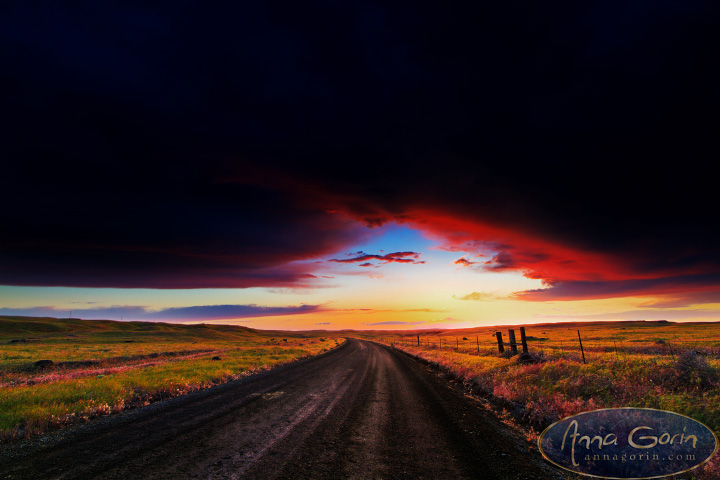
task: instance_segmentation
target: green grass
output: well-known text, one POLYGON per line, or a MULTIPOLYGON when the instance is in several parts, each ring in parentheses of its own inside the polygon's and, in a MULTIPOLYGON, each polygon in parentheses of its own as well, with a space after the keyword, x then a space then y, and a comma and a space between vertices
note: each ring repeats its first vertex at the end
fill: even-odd
POLYGON ((325 332, 290 332, 262 331, 241 327, 218 325, 187 325, 135 322, 89 321, 70 319, 0 317, 0 439, 7 440, 42 433, 52 429, 101 415, 139 406, 221 383, 325 351, 337 345, 342 340, 325 332), (51 360, 56 364, 48 369, 34 368, 34 362, 44 359, 51 360))

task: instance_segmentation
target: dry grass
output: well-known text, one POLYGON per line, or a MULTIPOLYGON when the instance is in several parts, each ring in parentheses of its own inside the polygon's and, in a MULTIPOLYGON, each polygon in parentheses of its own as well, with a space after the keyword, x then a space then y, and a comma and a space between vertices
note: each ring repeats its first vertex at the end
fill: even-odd
MULTIPOLYGON (((720 323, 676 324, 665 322, 615 322, 609 323, 537 325, 526 325, 530 352, 538 363, 520 364, 512 353, 499 354, 495 337, 496 327, 455 331, 371 333, 364 336, 396 347, 439 366, 454 375, 477 393, 511 407, 528 429, 529 438, 536 437, 539 431, 553 422, 570 415, 599 408, 622 407, 643 407, 674 411, 699 420, 716 432, 720 432, 720 323), (583 362, 577 333, 580 329, 587 364, 583 362)), ((697 479, 720 479, 720 461, 716 458, 693 473, 697 479)), ((504 341, 508 341, 507 327, 502 327, 504 341)), ((514 329, 520 341, 519 327, 509 327, 514 329)))

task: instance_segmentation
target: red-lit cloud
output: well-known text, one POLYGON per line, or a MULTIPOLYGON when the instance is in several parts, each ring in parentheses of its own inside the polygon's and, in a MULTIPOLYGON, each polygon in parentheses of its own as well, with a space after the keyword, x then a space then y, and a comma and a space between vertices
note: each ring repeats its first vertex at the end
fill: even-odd
MULTIPOLYGON (((644 296, 673 296, 678 305, 688 301, 699 303, 711 301, 720 289, 720 261, 710 245, 691 237, 687 238, 673 235, 671 239, 647 238, 647 232, 631 223, 621 224, 617 231, 597 231, 593 224, 582 229, 560 228, 568 217, 553 218, 552 214, 538 210, 538 205, 517 201, 520 196, 507 198, 503 217, 482 201, 473 208, 467 203, 458 203, 466 195, 456 192, 440 196, 430 188, 408 190, 390 202, 380 197, 366 196, 362 188, 345 187, 342 192, 330 185, 325 186, 288 177, 274 175, 273 180, 311 207, 332 205, 334 213, 373 228, 391 222, 407 225, 438 241, 442 250, 469 253, 454 261, 459 266, 469 266, 487 272, 517 272, 529 278, 541 280, 546 288, 514 293, 512 298, 530 301, 549 301, 644 296), (473 262, 471 256, 484 256, 487 260, 473 262), (523 208, 534 212, 531 216, 523 208)), ((398 252, 386 255, 371 255, 357 251, 352 258, 330 260, 342 263, 357 263, 368 268, 372 263, 368 261, 418 263, 414 252, 398 252)), ((256 170, 254 180, 262 183, 262 170, 256 170)))
POLYGON ((404 251, 406 252, 396 252, 383 255, 371 254, 367 254, 363 252, 356 252, 354 257, 343 259, 330 259, 329 262, 346 263, 354 263, 365 262, 358 265, 362 267, 371 267, 376 266, 367 260, 377 260, 384 264, 391 263, 401 263, 422 264, 426 261, 419 260, 420 254, 415 252, 404 251))
POLYGON ((477 264, 481 262, 474 262, 464 257, 462 257, 454 261, 454 264, 459 265, 465 267, 477 264))

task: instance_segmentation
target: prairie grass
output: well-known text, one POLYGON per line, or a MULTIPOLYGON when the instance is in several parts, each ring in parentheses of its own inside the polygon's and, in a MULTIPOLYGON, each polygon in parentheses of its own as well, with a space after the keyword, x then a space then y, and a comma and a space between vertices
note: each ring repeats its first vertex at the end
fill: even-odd
POLYGON ((212 325, 182 325, 93 321, 0 317, 0 439, 6 441, 40 433, 69 424, 86 421, 95 416, 117 412, 222 383, 326 351, 338 345, 342 339, 328 336, 326 332, 281 332, 261 331, 240 327, 212 325), (33 364, 39 360, 52 360, 53 366, 40 369, 33 364))
MULTIPOLYGON (((504 355, 498 352, 495 331, 503 331, 504 342, 508 342, 508 328, 513 328, 520 342, 519 326, 485 328, 451 331, 377 333, 367 337, 395 347, 438 366, 465 383, 469 388, 514 410, 530 431, 529 437, 536 439, 539 431, 559 419, 585 411, 613 407, 642 407, 673 411, 691 417, 720 433, 720 323, 677 324, 666 322, 610 322, 585 324, 525 325, 530 353, 536 362, 525 364, 519 363, 506 344, 504 355), (585 360, 584 364, 578 338, 578 329, 582 338, 585 360)), ((717 457, 693 473, 697 479, 720 479, 720 462, 717 457)))

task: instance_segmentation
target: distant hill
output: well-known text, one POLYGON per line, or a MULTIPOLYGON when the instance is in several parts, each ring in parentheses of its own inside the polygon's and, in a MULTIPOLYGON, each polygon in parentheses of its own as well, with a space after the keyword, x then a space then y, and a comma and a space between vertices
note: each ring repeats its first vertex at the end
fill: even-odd
POLYGON ((76 318, 30 317, 20 316, 0 316, 0 338, 15 337, 39 337, 62 334, 105 333, 143 334, 188 335, 204 338, 231 337, 271 336, 273 332, 255 330, 244 326, 200 324, 177 324, 154 322, 125 322, 109 320, 84 320, 76 318))

